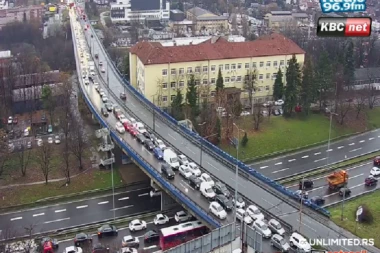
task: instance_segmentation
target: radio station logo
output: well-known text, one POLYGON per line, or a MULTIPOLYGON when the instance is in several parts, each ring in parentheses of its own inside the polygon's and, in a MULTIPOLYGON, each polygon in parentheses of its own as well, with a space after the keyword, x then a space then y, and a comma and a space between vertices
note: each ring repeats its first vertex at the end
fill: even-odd
POLYGON ((322 17, 318 19, 317 30, 317 36, 324 37, 367 37, 371 35, 371 31, 372 19, 369 17, 363 18, 359 18, 354 17, 350 18, 342 18, 338 17, 330 18, 322 17))
POLYGON ((320 0, 320 5, 323 13, 340 12, 364 12, 366 9, 366 0, 343 0, 345 1, 339 0, 320 0))

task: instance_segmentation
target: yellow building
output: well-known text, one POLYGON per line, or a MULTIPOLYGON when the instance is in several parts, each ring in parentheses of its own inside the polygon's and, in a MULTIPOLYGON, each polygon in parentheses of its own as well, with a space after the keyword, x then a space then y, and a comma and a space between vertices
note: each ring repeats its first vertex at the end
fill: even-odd
POLYGON ((193 21, 195 26, 195 31, 209 31, 213 33, 217 32, 221 32, 223 33, 228 31, 229 30, 228 21, 228 17, 216 15, 204 9, 198 7, 194 7, 186 11, 186 16, 187 20, 193 21))
POLYGON ((285 73, 288 62, 294 54, 301 65, 304 61, 305 52, 292 41, 279 34, 272 34, 253 41, 241 42, 229 42, 222 38, 212 39, 196 45, 176 46, 163 47, 159 42, 140 42, 130 49, 130 83, 150 100, 156 104, 163 107, 169 106, 179 88, 185 94, 187 86, 187 81, 190 75, 194 75, 203 97, 208 96, 212 98, 215 94, 215 87, 219 68, 224 78, 224 86, 237 88, 242 90, 243 99, 247 98, 248 93, 244 91, 244 80, 246 75, 255 71, 257 75, 257 90, 254 95, 256 102, 263 102, 272 95, 274 81, 279 68, 285 73))

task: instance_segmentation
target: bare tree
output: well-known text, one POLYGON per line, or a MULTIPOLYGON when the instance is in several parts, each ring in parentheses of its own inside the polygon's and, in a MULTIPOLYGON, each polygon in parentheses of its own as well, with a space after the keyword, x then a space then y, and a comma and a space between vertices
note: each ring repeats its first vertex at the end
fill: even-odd
POLYGON ((23 144, 21 150, 17 153, 18 159, 18 165, 21 171, 22 176, 25 176, 26 174, 27 168, 28 168, 31 156, 31 151, 27 149, 26 149, 24 145, 23 144))
POLYGON ((356 111, 356 119, 358 119, 361 112, 366 106, 366 91, 364 90, 357 90, 359 91, 355 91, 353 99, 353 105, 356 111))
POLYGON ((262 109, 263 107, 261 103, 255 103, 253 107, 252 118, 253 116, 253 126, 255 131, 258 131, 263 120, 262 109))
POLYGON ((257 74, 256 68, 252 70, 247 70, 247 73, 244 78, 244 84, 243 88, 247 91, 250 105, 251 110, 251 114, 253 114, 253 96, 256 90, 257 74))
POLYGON ((341 125, 345 124, 344 123, 344 121, 347 115, 352 108, 352 102, 349 98, 348 100, 343 96, 339 96, 337 99, 337 106, 336 111, 338 115, 339 123, 341 125))
POLYGON ((48 178, 50 173, 52 169, 52 160, 53 152, 50 146, 43 144, 42 146, 38 148, 35 160, 40 168, 44 176, 46 185, 48 182, 48 178))
POLYGON ((87 140, 85 132, 83 128, 79 122, 78 123, 78 119, 74 119, 71 125, 72 127, 70 144, 71 146, 71 150, 72 154, 76 157, 79 164, 79 169, 82 170, 83 168, 83 161, 85 157, 85 153, 87 146, 87 140))
POLYGON ((10 159, 10 154, 8 150, 8 146, 6 140, 6 134, 4 130, 2 129, 0 129, 0 178, 2 178, 2 176, 5 172, 6 169, 8 165, 9 157, 10 159))

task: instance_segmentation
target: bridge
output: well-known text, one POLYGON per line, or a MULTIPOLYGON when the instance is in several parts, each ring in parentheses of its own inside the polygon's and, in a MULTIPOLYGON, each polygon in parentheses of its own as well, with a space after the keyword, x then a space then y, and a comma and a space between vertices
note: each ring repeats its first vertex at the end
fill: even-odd
MULTIPOLYGON (((247 205, 254 204, 258 206, 267 218, 276 217, 286 228, 290 232, 296 229, 308 238, 355 238, 355 236, 344 231, 329 220, 328 211, 312 204, 305 206, 300 216, 298 197, 291 191, 237 160, 186 128, 177 124, 177 121, 155 106, 126 81, 113 64, 111 59, 106 52, 92 27, 79 18, 82 27, 89 27, 84 32, 87 44, 90 49, 91 57, 98 53, 98 60, 103 62, 105 66, 105 74, 98 71, 99 77, 99 84, 108 94, 109 101, 117 105, 124 110, 126 115, 144 123, 147 129, 154 132, 157 137, 165 141, 166 145, 172 147, 178 153, 182 153, 199 165, 202 169, 213 177, 223 182, 232 190, 238 185, 239 194, 245 198, 247 205), (118 96, 120 92, 125 92, 128 98, 126 102, 122 100, 118 96), (235 164, 239 168, 237 177, 235 180, 235 164)), ((212 227, 219 227, 233 222, 233 215, 229 214, 226 220, 219 220, 208 213, 209 202, 198 192, 189 187, 178 175, 173 181, 167 181, 160 173, 160 162, 155 159, 153 155, 144 148, 129 134, 119 134, 115 129, 116 119, 111 115, 104 119, 100 112, 102 101, 93 84, 84 85, 82 77, 82 67, 77 47, 79 40, 75 39, 82 31, 75 31, 74 27, 79 27, 75 17, 71 15, 73 39, 81 92, 94 117, 99 121, 102 126, 108 128, 115 143, 137 164, 167 193, 194 215, 212 227)), ((358 246, 351 246, 350 250, 358 251, 362 249, 358 246)), ((333 246, 331 250, 341 250, 340 246, 333 246)), ((379 252, 372 248, 371 248, 371 252, 379 252)))

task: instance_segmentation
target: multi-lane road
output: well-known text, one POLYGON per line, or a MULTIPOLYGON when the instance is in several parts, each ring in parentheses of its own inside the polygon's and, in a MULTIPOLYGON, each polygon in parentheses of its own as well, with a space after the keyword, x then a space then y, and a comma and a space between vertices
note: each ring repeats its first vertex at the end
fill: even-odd
POLYGON ((331 143, 329 149, 326 145, 299 152, 295 154, 291 154, 261 162, 252 164, 250 166, 270 178, 275 179, 279 179, 284 178, 331 164, 350 159, 356 156, 380 150, 380 131, 378 129, 358 135, 332 143, 331 143))
MULTIPOLYGON (((115 217, 119 218, 121 217, 137 215, 143 213, 155 212, 161 210, 161 196, 151 198, 149 194, 151 188, 145 186, 144 188, 132 187, 123 192, 116 193, 114 199, 115 206, 113 208, 113 199, 112 195, 98 197, 59 204, 16 212, 0 214, 0 231, 2 231, 2 236, 20 236, 30 234, 24 229, 33 227, 33 234, 35 234, 84 225, 102 221, 112 219, 115 212, 115 217)), ((8 238, 0 238, 3 239, 10 239, 8 238)))

